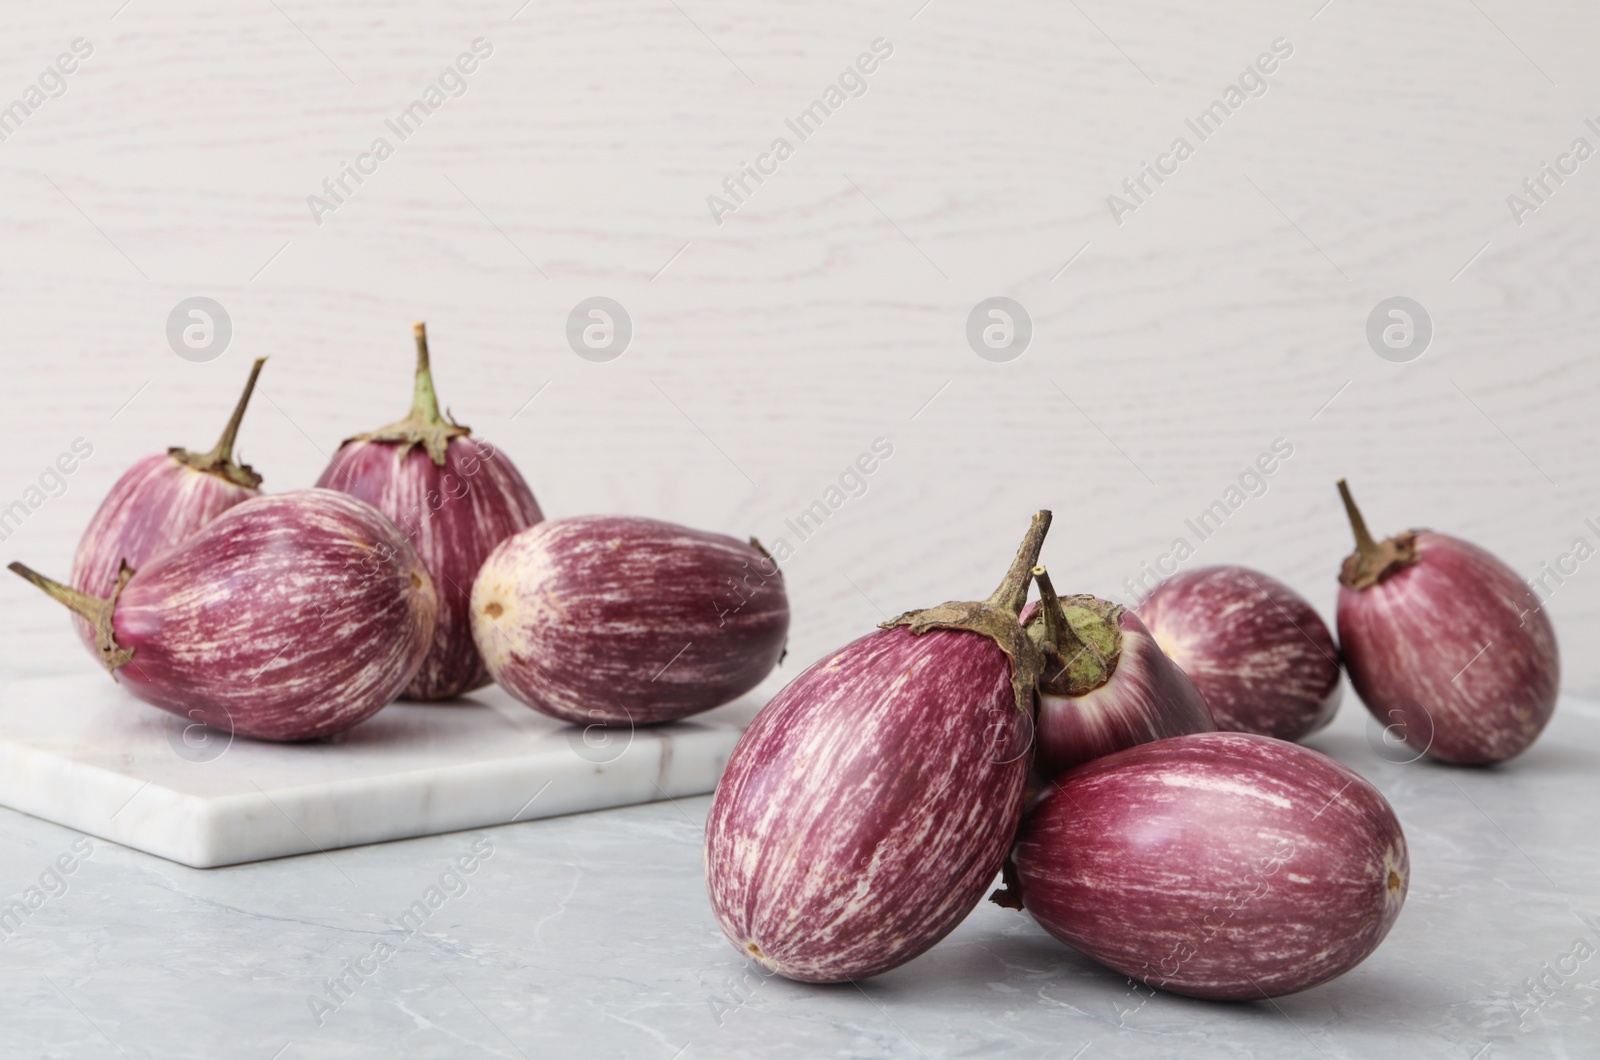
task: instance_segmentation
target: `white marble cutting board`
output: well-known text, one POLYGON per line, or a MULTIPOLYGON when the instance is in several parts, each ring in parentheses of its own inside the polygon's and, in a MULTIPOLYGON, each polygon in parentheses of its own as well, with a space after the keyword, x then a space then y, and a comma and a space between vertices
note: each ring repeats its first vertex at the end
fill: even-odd
POLYGON ((264 743, 195 726, 134 699, 102 674, 20 681, 0 688, 0 804, 193 867, 212 867, 711 792, 744 726, 783 681, 778 675, 747 696, 714 711, 663 727, 601 730, 562 724, 521 705, 495 686, 448 705, 394 704, 335 739, 305 744, 264 743))

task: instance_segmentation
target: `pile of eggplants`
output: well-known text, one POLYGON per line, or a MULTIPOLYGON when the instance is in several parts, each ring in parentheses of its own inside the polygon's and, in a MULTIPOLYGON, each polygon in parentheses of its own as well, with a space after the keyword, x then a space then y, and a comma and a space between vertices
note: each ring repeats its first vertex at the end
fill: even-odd
MULTIPOLYGON (((1052 513, 1039 510, 992 594, 904 613, 807 667, 762 708, 733 751, 706 818, 704 866, 713 913, 737 951, 768 970, 805 983, 851 982, 892 970, 932 948, 989 896, 997 905, 1026 911, 1046 933, 1145 986, 1213 1000, 1261 1000, 1322 985, 1368 958, 1396 923, 1411 880, 1407 842, 1394 809, 1366 778, 1299 742, 1329 724, 1339 705, 1344 673, 1383 730, 1440 764, 1491 765, 1525 752, 1551 719, 1560 686, 1556 635, 1537 598, 1504 562, 1465 540, 1421 528, 1374 539, 1342 478, 1337 484, 1357 545, 1338 570, 1337 639, 1307 600, 1279 580, 1241 565, 1179 571, 1130 607, 1083 593, 1060 595, 1040 559, 1052 513)), ((264 495, 261 475, 233 458, 236 440, 265 358, 257 360, 215 447, 202 453, 175 447, 134 462, 93 515, 64 583, 15 562, 9 567, 65 606, 90 653, 132 696, 186 719, 254 739, 294 742, 338 735, 398 698, 448 703, 493 681, 530 708, 575 725, 665 724, 728 703, 758 686, 784 657, 791 614, 783 574, 760 543, 630 515, 547 518, 511 459, 440 409, 424 325, 417 323, 411 408, 402 419, 344 441, 313 488, 264 495)))
POLYGON ((345 440, 313 488, 263 495, 261 474, 233 458, 236 440, 265 359, 258 359, 216 446, 202 453, 176 448, 140 459, 120 477, 91 520, 78 546, 69 581, 59 582, 16 562, 9 567, 69 609, 80 637, 99 663, 135 697, 194 723, 265 741, 306 741, 342 733, 397 699, 448 702, 498 679, 515 698, 559 720, 648 725, 711 709, 750 691, 779 663, 790 616, 782 573, 758 545, 658 521, 624 517, 586 517, 546 522, 530 488, 509 457, 440 410, 424 324, 413 325, 416 359, 411 407, 403 419, 345 440))
POLYGON ((1040 512, 1003 583, 988 599, 907 613, 813 664, 769 702, 737 745, 713 800, 704 835, 708 893, 719 924, 738 952, 772 972, 807 982, 850 982, 897 967, 931 948, 975 908, 987 880, 1001 879, 994 903, 1027 912, 1046 933, 1145 986, 1211 1000, 1263 1000, 1315 987, 1350 970, 1374 952, 1397 920, 1410 883, 1410 854, 1396 811, 1369 781, 1320 752, 1298 743, 1334 718, 1345 671, 1371 714, 1418 752, 1442 763, 1490 764, 1525 751, 1552 716, 1560 677, 1555 635, 1536 598, 1503 562, 1461 539, 1420 529, 1375 541, 1342 480, 1338 482, 1358 546, 1339 570, 1338 641, 1305 598, 1271 576, 1238 565, 1194 569, 1169 578, 1131 609, 1087 594, 1059 595, 1038 557, 1050 513, 1040 512))

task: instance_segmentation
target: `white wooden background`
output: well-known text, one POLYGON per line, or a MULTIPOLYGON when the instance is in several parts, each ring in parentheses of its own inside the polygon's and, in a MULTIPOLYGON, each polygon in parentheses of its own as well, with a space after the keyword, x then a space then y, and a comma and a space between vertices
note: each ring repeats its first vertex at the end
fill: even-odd
MULTIPOLYGON (((1519 227, 1505 198, 1580 135, 1600 107, 1594 7, 1575 2, 1306 0, 1292 4, 841 2, 743 4, 681 0, 437 4, 268 0, 215 4, 107 0, 41 5, 5 0, 0 104, 20 94, 78 36, 95 52, 0 148, 1 506, 22 497, 44 466, 82 435, 95 454, 0 547, 0 556, 64 574, 78 533, 112 480, 137 456, 175 444, 209 448, 253 356, 272 355, 240 446, 274 491, 309 485, 340 438, 398 417, 408 404, 412 319, 429 321, 440 391, 460 419, 514 455, 550 515, 627 511, 771 540, 879 435, 895 453, 786 565, 796 616, 789 667, 797 667, 898 610, 989 591, 1035 507, 1057 513, 1046 557, 1061 589, 1115 595, 1279 436, 1296 452, 1192 562, 1245 561, 1286 579, 1331 616, 1338 562, 1351 545, 1332 482, 1345 473, 1380 533, 1422 524, 1478 540, 1529 576, 1600 522, 1596 450, 1600 160, 1591 160, 1519 227), (1250 100, 1120 227, 1104 201, 1279 36, 1295 47, 1262 98, 1250 100), (724 224, 714 224, 705 201, 878 36, 893 42, 893 57, 724 224), (451 99, 320 227, 305 202, 479 36, 494 46, 462 97, 451 99), (968 310, 992 294, 1020 299, 1036 323, 1028 352, 1005 365, 979 360, 963 337, 968 310), (1399 293, 1424 303, 1437 331, 1424 357, 1402 365, 1380 360, 1363 339, 1368 310, 1399 293), (564 343, 567 312, 592 294, 618 299, 635 321, 632 348, 610 364, 581 360, 564 343), (235 336, 223 357, 200 365, 176 357, 163 334, 170 309, 193 294, 214 297, 231 313, 235 336)), ((53 605, 10 577, 0 581, 0 670, 8 677, 89 666, 53 605)), ((1589 560, 1551 599, 1571 690, 1600 691, 1600 560, 1589 560)))

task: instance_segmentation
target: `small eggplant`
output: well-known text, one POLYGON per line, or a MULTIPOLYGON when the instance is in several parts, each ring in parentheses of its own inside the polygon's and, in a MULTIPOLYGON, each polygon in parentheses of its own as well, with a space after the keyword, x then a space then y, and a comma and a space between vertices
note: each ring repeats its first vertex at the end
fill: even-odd
POLYGON ((1188 996, 1229 1000, 1258 1000, 1301 991, 1345 973, 1372 953, 1392 927, 1407 894, 1409 866, 1406 842, 1393 810, 1379 792, 1355 773, 1316 751, 1269 737, 1221 732, 1194 734, 1142 745, 1096 760, 1064 776, 1023 823, 997 904, 1023 908, 1054 937, 1141 983, 1188 996))
POLYGON ((431 573, 442 601, 432 649, 404 696, 414 700, 445 700, 490 684, 490 675, 473 641, 469 601, 472 584, 485 558, 502 540, 544 518, 532 492, 509 458, 485 441, 470 438, 471 430, 441 415, 432 380, 425 324, 413 325, 417 356, 413 404, 407 418, 344 441, 315 485, 348 493, 378 508, 406 532, 431 573))
POLYGON ((44 577, 15 562, 10 568, 92 623, 102 664, 135 696, 172 713, 229 732, 267 740, 298 742, 347 730, 392 701, 413 678, 430 644, 439 602, 426 568, 403 534, 375 508, 341 493, 315 488, 259 497, 235 506, 136 572, 125 566, 108 597, 96 597, 44 577))
POLYGON ((1058 598, 1044 567, 1032 572, 1041 592, 1041 602, 1024 616, 1027 630, 1044 657, 1044 669, 1039 681, 1038 714, 1034 768, 1047 780, 1082 763, 1140 743, 1217 729, 1211 713, 1196 684, 1166 655, 1136 614, 1116 604, 1086 594, 1058 598))
POLYGON ((473 636, 493 678, 518 700, 550 716, 576 723, 643 725, 674 720, 727 703, 755 687, 782 658, 789 624, 789 610, 782 573, 760 545, 655 520, 622 516, 586 516, 542 522, 502 541, 481 565, 470 599, 473 636))
MULTIPOLYGON (((115 589, 123 563, 135 569, 186 539, 227 509, 258 495, 261 477, 248 465, 234 463, 232 452, 235 439, 266 357, 255 360, 248 381, 214 449, 200 454, 177 447, 141 459, 120 477, 94 515, 77 548, 71 572, 71 586, 89 595, 106 597, 115 589)), ((80 638, 91 652, 96 652, 94 628, 87 620, 73 616, 80 638)))
POLYGON ((725 934, 741 954, 790 979, 841 983, 884 972, 920 955, 951 931, 979 902, 1003 861, 1020 816, 1027 772, 1034 684, 1042 660, 1017 621, 1050 516, 1040 511, 1001 587, 984 602, 953 603, 902 615, 806 669, 764 708, 737 744, 716 791, 706 828, 706 871, 711 904, 725 934))
POLYGON ((1342 691, 1340 662, 1333 637, 1310 603, 1286 585, 1258 571, 1229 564, 1181 572, 1165 580, 1137 606, 1137 612, 1162 650, 1198 685, 1220 730, 1256 733, 1294 742, 1327 725, 1335 715, 1342 691))
POLYGON ((1537 738, 1553 714, 1559 689, 1559 655, 1554 629, 1535 596, 1508 566, 1486 551, 1461 539, 1422 529, 1406 531, 1381 542, 1374 541, 1342 478, 1338 484, 1357 542, 1357 550, 1345 559, 1340 575, 1337 622, 1341 650, 1355 690, 1376 720, 1418 751, 1452 764, 1491 764, 1519 755, 1537 738))

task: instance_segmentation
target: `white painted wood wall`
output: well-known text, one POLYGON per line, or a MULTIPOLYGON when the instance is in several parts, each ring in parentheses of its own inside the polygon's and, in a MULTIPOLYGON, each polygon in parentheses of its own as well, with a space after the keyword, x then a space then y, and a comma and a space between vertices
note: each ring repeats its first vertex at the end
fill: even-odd
MULTIPOLYGON (((432 4, 282 0, 223 5, 140 0, 40 5, 6 2, 0 104, 20 96, 80 36, 94 53, 0 144, 1 506, 23 497, 47 464, 82 436, 95 453, 2 544, 0 556, 64 574, 78 533, 112 480, 135 456, 171 445, 209 447, 254 356, 272 355, 240 446, 274 491, 309 485, 340 438, 398 417, 408 404, 412 319, 428 320, 440 393, 459 418, 514 455, 551 515, 621 510, 772 540, 879 436, 894 452, 787 564, 795 615, 790 672, 895 611, 990 590, 1035 507, 1057 513, 1046 557, 1060 589, 1116 595, 1279 437, 1294 453, 1191 562, 1247 562, 1296 585, 1331 619, 1337 564, 1351 544, 1332 482, 1347 474, 1377 532, 1426 525, 1475 539, 1530 576, 1582 538, 1600 546, 1599 404, 1600 160, 1586 161, 1519 226, 1506 199, 1600 120, 1595 9, 1572 1, 1529 8, 1497 0, 1267 4, 848 2, 733 4, 694 0, 432 4), (706 201, 880 36, 894 53, 734 214, 715 224, 706 201), (1106 201, 1279 37, 1293 46, 1261 97, 1249 99, 1120 225, 1106 201), (307 201, 480 36, 494 52, 337 210, 316 224, 307 201), (1419 299, 1435 322, 1431 348, 1409 364, 1380 360, 1363 337, 1368 311, 1393 294, 1419 299), (568 310, 594 294, 618 299, 635 322, 631 348, 609 364, 579 359, 563 338, 568 310), (1019 299, 1034 319, 1032 346, 1009 364, 980 360, 964 339, 968 310, 994 294, 1019 299), (217 298, 234 322, 231 346, 208 364, 179 359, 164 338, 168 312, 193 294, 217 298)), ((64 616, 19 579, 0 580, 0 676, 87 668, 64 616)), ((1600 559, 1589 559, 1550 599, 1571 689, 1600 693, 1600 559)))

